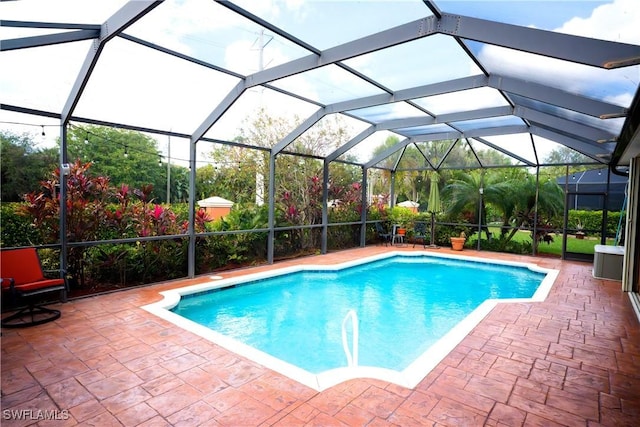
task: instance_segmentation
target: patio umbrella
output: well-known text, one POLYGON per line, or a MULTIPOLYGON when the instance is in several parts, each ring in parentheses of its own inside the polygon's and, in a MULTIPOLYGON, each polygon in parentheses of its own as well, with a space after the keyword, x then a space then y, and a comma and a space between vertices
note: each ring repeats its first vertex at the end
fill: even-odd
POLYGON ((430 187, 427 211, 431 214, 431 234, 430 245, 429 247, 433 248, 437 248, 434 242, 435 230, 435 215, 440 212, 442 208, 440 199, 438 183, 439 183, 439 176, 436 171, 432 171, 429 176, 430 178, 430 187))

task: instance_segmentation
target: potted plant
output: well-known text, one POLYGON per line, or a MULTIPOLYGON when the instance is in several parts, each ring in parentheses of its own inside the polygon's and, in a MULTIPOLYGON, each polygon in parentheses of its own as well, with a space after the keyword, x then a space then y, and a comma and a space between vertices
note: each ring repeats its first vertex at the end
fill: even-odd
POLYGON ((462 251, 465 243, 466 241, 466 234, 462 231, 459 236, 454 236, 450 237, 451 245, 452 245, 452 249, 458 251, 462 251))
POLYGON ((406 235, 408 229, 414 219, 415 214, 409 209, 404 207, 396 206, 391 211, 389 218, 392 224, 396 226, 396 234, 401 235, 406 235))
POLYGON ((584 239, 586 233, 584 232, 584 228, 583 224, 579 221, 578 222, 576 225, 576 230, 575 237, 580 240, 584 239))

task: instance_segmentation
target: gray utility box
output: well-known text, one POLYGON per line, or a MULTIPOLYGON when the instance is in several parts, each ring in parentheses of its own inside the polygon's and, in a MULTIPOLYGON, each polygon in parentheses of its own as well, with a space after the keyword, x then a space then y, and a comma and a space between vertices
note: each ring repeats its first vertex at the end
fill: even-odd
POLYGON ((593 276, 596 278, 621 281, 622 277, 622 271, 624 251, 624 246, 618 246, 596 245, 594 249, 594 257, 593 276))

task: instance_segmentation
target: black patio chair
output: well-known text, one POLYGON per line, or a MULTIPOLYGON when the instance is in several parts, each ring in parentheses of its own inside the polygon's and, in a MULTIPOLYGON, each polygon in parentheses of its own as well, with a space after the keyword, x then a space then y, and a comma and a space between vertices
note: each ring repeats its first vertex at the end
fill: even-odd
POLYGON ((416 222, 414 226, 413 241, 413 247, 415 248, 416 243, 420 240, 422 241, 423 247, 427 248, 425 247, 427 246, 426 235, 426 223, 422 222, 416 222))
POLYGON ((376 222, 375 225, 378 238, 378 240, 386 246, 391 242, 391 233, 386 230, 385 229, 381 222, 376 222))

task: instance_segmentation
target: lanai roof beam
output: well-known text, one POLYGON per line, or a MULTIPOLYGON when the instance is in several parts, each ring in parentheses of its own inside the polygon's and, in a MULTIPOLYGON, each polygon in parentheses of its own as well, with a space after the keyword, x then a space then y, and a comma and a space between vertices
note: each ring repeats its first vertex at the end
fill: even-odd
POLYGON ((162 3, 162 1, 139 0, 139 1, 128 2, 105 22, 101 26, 99 37, 94 42, 86 57, 61 113, 61 119, 63 124, 68 123, 70 117, 78 102, 83 91, 87 84, 92 72, 105 45, 109 41, 156 7, 162 3))

